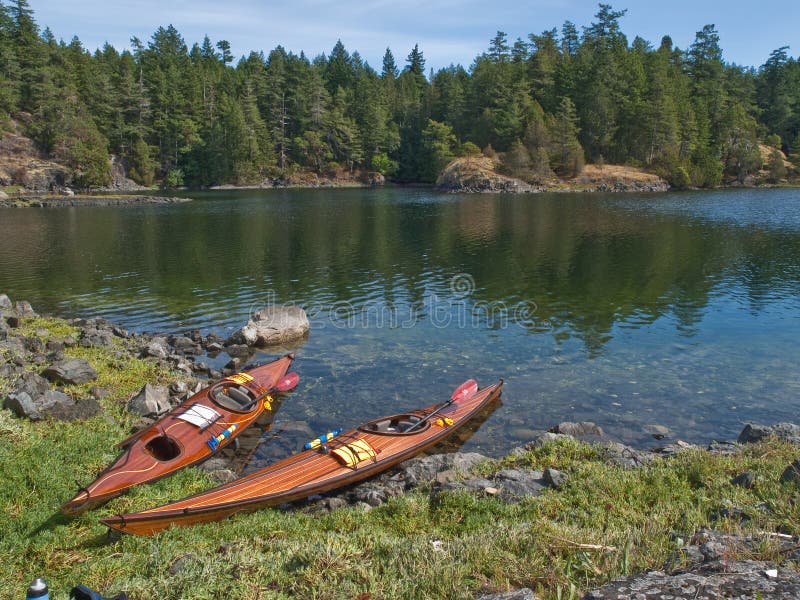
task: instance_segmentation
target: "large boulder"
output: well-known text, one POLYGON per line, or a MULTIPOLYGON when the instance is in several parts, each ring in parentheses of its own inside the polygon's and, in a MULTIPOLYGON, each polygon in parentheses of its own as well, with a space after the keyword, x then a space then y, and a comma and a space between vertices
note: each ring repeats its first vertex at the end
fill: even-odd
POLYGON ((70 358, 55 363, 43 371, 42 375, 49 380, 53 382, 67 384, 82 384, 87 383, 96 379, 98 375, 94 368, 86 361, 82 359, 70 358))
POLYGON ((144 417, 156 417, 170 410, 171 406, 169 400, 169 391, 167 387, 163 386, 155 386, 147 383, 136 395, 129 400, 127 407, 128 411, 144 417))
POLYGON ((309 333, 310 325, 306 312, 302 308, 295 306, 273 306, 258 311, 254 313, 248 323, 232 335, 228 341, 229 345, 240 344, 250 346, 272 346, 301 339, 309 333))
POLYGON ((8 295, 4 294, 0 294, 0 309, 11 310, 13 309, 13 305, 8 295))

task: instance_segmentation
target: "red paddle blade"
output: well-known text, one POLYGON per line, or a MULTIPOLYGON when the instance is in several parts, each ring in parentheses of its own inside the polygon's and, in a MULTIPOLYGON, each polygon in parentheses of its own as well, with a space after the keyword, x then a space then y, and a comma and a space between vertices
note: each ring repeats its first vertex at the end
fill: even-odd
POLYGON ((295 372, 291 372, 282 377, 278 382, 275 387, 276 390, 281 392, 288 391, 295 388, 299 381, 299 375, 295 372))
POLYGON ((478 390, 478 384, 475 380, 471 379, 461 384, 453 393, 451 397, 454 402, 458 402, 474 395, 478 390))

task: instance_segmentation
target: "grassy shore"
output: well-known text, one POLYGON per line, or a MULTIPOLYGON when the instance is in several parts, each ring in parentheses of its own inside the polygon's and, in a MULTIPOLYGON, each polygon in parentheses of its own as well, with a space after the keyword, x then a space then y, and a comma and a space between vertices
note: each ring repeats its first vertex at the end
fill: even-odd
MULTIPOLYGON (((127 436, 133 419, 124 412, 124 402, 146 382, 170 382, 177 376, 127 352, 125 340, 116 340, 116 348, 65 348, 65 355, 87 359, 100 374, 96 384, 114 392, 100 401, 106 413, 81 423, 26 422, 0 409, 0 576, 0 598, 22 598, 28 582, 38 575, 48 579, 52 599, 66 598, 70 587, 81 582, 108 595, 125 591, 133 598, 452 598, 473 598, 478 591, 495 591, 527 586, 552 599, 575 598, 615 576, 662 566, 693 533, 704 526, 735 533, 778 532, 800 534, 800 488, 779 482, 782 470, 798 455, 798 448, 774 439, 746 447, 740 454, 724 456, 693 449, 635 470, 605 464, 596 448, 567 438, 478 468, 484 474, 502 467, 555 468, 570 474, 566 485, 515 505, 493 497, 453 491, 432 496, 423 488, 368 511, 350 506, 327 513, 272 509, 218 523, 168 531, 152 538, 110 537, 97 518, 142 509, 212 487, 206 473, 191 468, 156 484, 140 487, 102 507, 71 520, 58 514, 58 506, 76 491, 75 479, 85 484, 116 455, 112 445, 127 436), (751 489, 731 485, 728 480, 746 470, 757 474, 756 485, 751 489), (750 518, 712 518, 722 507, 740 507, 750 518)), ((22 324, 25 335, 66 337, 75 332, 64 320, 35 318, 22 324)), ((780 561, 775 543, 765 542, 745 557, 780 561)), ((88 394, 88 384, 68 389, 77 397, 88 394)), ((0 380, 0 398, 7 393, 11 382, 0 380)))

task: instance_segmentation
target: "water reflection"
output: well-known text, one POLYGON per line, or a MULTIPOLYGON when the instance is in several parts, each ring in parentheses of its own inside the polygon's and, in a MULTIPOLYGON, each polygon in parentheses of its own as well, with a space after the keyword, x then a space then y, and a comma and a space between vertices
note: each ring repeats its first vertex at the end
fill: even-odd
POLYGON ((510 448, 532 432, 565 420, 594 420, 625 441, 646 445, 651 439, 641 427, 649 422, 667 425, 685 440, 735 436, 743 421, 792 419, 800 404, 800 377, 795 366, 800 330, 800 197, 796 190, 758 190, 645 196, 553 195, 521 196, 441 196, 422 190, 387 189, 204 193, 185 205, 0 211, 0 289, 58 314, 102 315, 135 330, 177 331, 197 328, 225 334, 243 322, 252 309, 274 302, 303 304, 313 316, 312 335, 297 359, 305 383, 282 411, 315 430, 430 403, 471 375, 485 381, 506 378, 505 404, 480 430, 490 432, 490 452, 510 448), (454 284, 461 277, 472 282, 466 290, 454 284))

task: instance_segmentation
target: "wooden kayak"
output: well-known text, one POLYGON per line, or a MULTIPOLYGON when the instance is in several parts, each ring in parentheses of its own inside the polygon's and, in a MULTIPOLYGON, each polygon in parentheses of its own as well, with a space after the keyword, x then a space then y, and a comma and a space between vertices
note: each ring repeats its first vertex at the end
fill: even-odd
POLYGON ((295 356, 290 354, 272 362, 228 377, 202 390, 185 401, 156 422, 118 444, 117 448, 124 448, 122 454, 89 485, 81 488, 73 498, 61 506, 61 511, 68 515, 74 515, 121 494, 132 486, 166 477, 185 467, 199 463, 227 445, 249 425, 256 421, 264 412, 272 409, 270 392, 277 386, 288 387, 286 381, 293 378, 296 384, 296 375, 285 376, 295 356))
POLYGON ((232 482, 163 506, 103 519, 102 523, 121 532, 139 535, 152 535, 173 525, 184 526, 215 521, 240 513, 250 512, 345 486, 372 476, 414 456, 452 434, 501 394, 501 381, 478 391, 476 383, 468 397, 410 412, 380 418, 362 424, 349 432, 337 435, 330 441, 320 444, 318 439, 310 444, 317 446, 289 457, 232 482))

